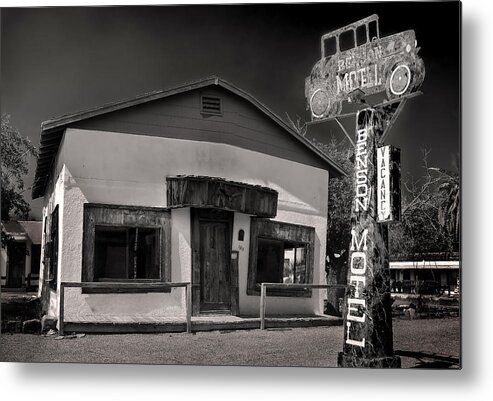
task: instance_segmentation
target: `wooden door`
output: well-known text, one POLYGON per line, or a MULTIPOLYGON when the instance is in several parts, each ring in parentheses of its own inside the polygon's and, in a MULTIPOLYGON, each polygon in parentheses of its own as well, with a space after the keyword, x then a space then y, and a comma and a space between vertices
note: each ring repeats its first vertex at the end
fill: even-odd
POLYGON ((231 284, 230 261, 230 231, 228 222, 222 221, 201 221, 200 224, 200 287, 200 312, 231 312, 231 284))
POLYGON ((23 285, 23 281, 25 270, 26 246, 25 242, 13 242, 8 245, 8 262, 7 281, 6 286, 12 288, 21 288, 23 285))

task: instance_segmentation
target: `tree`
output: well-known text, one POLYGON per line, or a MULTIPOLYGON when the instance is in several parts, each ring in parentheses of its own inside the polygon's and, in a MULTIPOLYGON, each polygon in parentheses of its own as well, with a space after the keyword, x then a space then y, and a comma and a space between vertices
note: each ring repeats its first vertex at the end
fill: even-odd
MULTIPOLYGON (((353 164, 350 160, 353 150, 344 148, 344 142, 337 142, 334 137, 326 144, 314 141, 315 145, 343 168, 349 175, 330 179, 328 187, 328 214, 326 244, 326 275, 328 284, 343 284, 347 283, 348 254, 351 237, 351 209, 353 197, 353 191, 352 172, 354 168, 353 164)), ((344 289, 329 289, 327 292, 327 306, 326 313, 340 316, 342 312, 340 309, 340 301, 344 296, 344 289)))
POLYGON ((460 212, 461 208, 460 201, 460 169, 458 164, 456 165, 457 171, 455 172, 449 172, 445 170, 437 168, 433 168, 433 170, 440 174, 443 182, 441 184, 438 188, 442 196, 442 201, 440 205, 438 216, 439 223, 442 228, 452 239, 454 243, 454 246, 457 246, 460 238, 460 212))
MULTIPOLYGON (((328 214, 326 242, 326 275, 328 284, 343 284, 347 283, 348 253, 351 236, 351 210, 353 195, 352 173, 354 168, 350 158, 354 150, 344 141, 338 142, 333 135, 328 143, 322 143, 312 138, 311 142, 346 171, 348 175, 330 179, 328 186, 328 214)), ((341 315, 339 308, 339 299, 344 297, 344 290, 336 290, 332 289, 327 291, 327 313, 334 315, 341 315)), ((294 122, 288 114, 287 118, 292 127, 302 136, 306 136, 306 123, 302 123, 300 116, 294 122)))
MULTIPOLYGON (((350 159, 353 152, 352 148, 347 146, 346 140, 338 142, 333 135, 328 143, 322 143, 314 139, 310 140, 313 144, 345 170, 348 175, 330 179, 328 189, 327 255, 329 260, 329 264, 347 264, 347 258, 345 254, 348 250, 351 237, 350 233, 351 227, 351 208, 353 196, 353 191, 352 174, 354 166, 350 159)), ((302 123, 300 116, 294 121, 287 115, 288 123, 302 136, 306 136, 306 123, 302 123)), ((343 281, 347 280, 344 275, 343 281)))
MULTIPOLYGON (((422 150, 424 175, 416 180, 410 175, 401 182, 402 196, 401 222, 389 225, 389 252, 391 257, 400 256, 407 259, 423 258, 426 253, 450 253, 458 250, 458 242, 460 230, 460 196, 459 173, 451 173, 445 170, 428 166, 429 150, 422 150)), ((345 284, 347 280, 348 258, 347 256, 351 238, 351 209, 353 198, 353 190, 352 173, 355 165, 350 161, 353 149, 343 142, 338 142, 333 138, 326 144, 317 142, 314 138, 311 142, 347 171, 348 177, 333 178, 329 182, 326 263, 327 284, 345 284)), ((336 291, 328 290, 328 314, 340 314, 338 307, 338 298, 342 295, 336 291)), ((287 115, 289 124, 302 136, 306 136, 306 124, 298 117, 295 122, 287 115)))
POLYGON ((450 253, 458 250, 460 211, 460 195, 459 174, 450 172, 436 167, 429 167, 428 160, 430 151, 422 150, 423 160, 422 164, 424 175, 417 180, 410 177, 403 181, 403 201, 401 221, 390 226, 389 234, 391 255, 404 257, 410 259, 421 259, 426 258, 425 254, 440 253, 450 253))
POLYGON ((16 128, 12 126, 9 115, 5 114, 1 116, 1 220, 9 220, 12 215, 26 219, 31 208, 22 195, 25 191, 24 186, 24 176, 28 174, 29 157, 37 157, 37 149, 28 138, 21 135, 16 128))

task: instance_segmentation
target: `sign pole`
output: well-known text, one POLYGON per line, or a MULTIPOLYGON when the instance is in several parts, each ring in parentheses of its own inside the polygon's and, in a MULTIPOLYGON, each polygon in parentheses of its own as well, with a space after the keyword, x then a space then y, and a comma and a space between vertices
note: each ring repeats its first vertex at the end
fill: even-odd
POLYGON ((358 112, 357 116, 353 183, 354 181, 354 197, 351 218, 351 241, 349 255, 348 284, 346 292, 344 312, 344 339, 343 350, 338 356, 338 367, 357 367, 396 368, 400 367, 400 357, 393 355, 393 342, 388 244, 388 228, 386 224, 378 222, 377 197, 378 188, 377 183, 377 146, 383 133, 384 113, 375 109, 369 108, 358 112))

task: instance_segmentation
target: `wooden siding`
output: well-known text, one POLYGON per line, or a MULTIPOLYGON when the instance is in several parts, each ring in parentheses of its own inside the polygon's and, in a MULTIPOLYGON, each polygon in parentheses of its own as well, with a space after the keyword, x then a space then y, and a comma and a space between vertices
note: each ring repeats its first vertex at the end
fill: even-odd
POLYGON ((239 212, 254 215, 261 217, 275 217, 277 212, 278 193, 272 189, 219 179, 214 177, 179 176, 177 177, 167 177, 167 203, 168 207, 185 207, 214 208, 239 212))
POLYGON ((309 149, 300 145, 299 141, 289 134, 252 104, 220 87, 209 87, 175 95, 171 98, 160 99, 121 110, 73 123, 69 127, 84 129, 126 133, 140 135, 144 135, 227 144, 320 168, 327 169, 327 164, 309 149), (201 113, 201 98, 203 96, 219 96, 222 100, 222 115, 206 115, 201 113))

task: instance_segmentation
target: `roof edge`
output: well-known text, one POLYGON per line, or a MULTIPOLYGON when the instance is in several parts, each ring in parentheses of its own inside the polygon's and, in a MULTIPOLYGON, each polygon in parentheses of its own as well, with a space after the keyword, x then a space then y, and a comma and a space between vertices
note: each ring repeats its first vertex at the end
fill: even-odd
POLYGON ((57 153, 60 142, 52 144, 53 138, 50 138, 50 144, 43 150, 44 136, 64 130, 70 124, 141 104, 213 85, 219 86, 241 97, 257 108, 311 151, 329 166, 330 175, 341 176, 347 176, 347 172, 337 163, 308 140, 295 131, 290 125, 252 95, 215 75, 178 85, 169 89, 149 92, 130 98, 105 104, 78 112, 65 115, 47 120, 41 123, 40 154, 37 164, 32 194, 32 200, 44 195, 46 188, 49 172, 43 170, 51 168, 46 165, 40 168, 39 161, 53 158, 53 153, 57 153))

